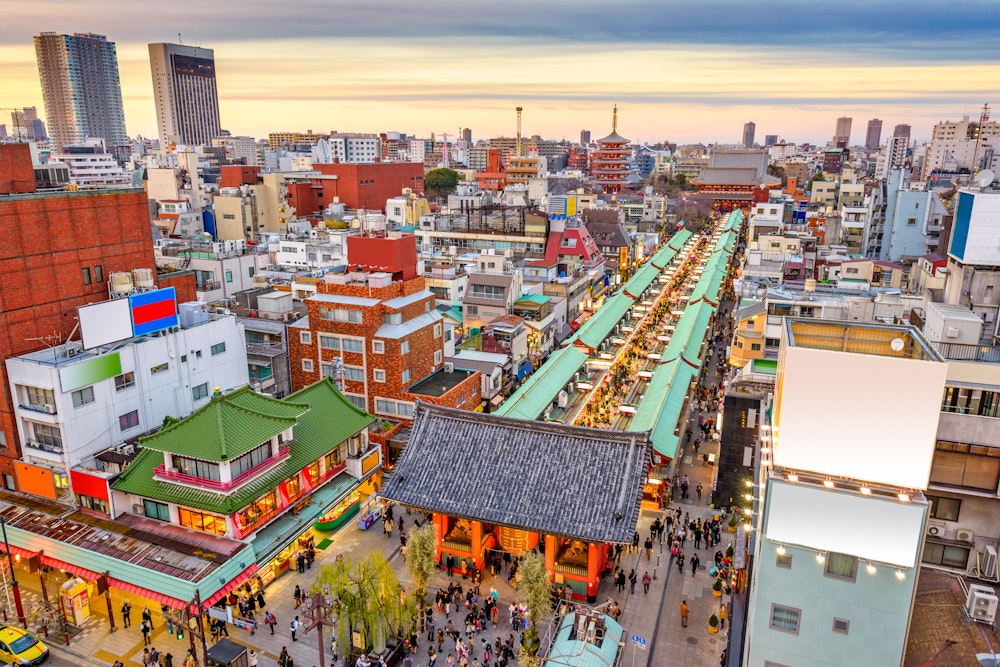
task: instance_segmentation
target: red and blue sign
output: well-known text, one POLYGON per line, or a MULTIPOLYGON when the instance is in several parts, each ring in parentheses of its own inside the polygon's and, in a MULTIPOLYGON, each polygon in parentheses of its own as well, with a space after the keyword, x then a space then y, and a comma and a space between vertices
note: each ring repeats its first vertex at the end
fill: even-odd
POLYGON ((179 322, 177 310, 175 288, 169 287, 148 292, 136 294, 129 296, 132 319, 133 336, 140 336, 179 326, 179 322))

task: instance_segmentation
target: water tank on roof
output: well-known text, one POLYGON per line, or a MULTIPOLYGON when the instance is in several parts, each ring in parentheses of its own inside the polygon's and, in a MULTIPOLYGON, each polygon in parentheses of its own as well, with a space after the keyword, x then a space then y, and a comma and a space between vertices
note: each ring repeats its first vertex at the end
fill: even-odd
POLYGON ((148 290, 154 287, 153 271, 148 268, 138 268, 132 270, 132 276, 136 289, 148 290))
POLYGON ((128 272, 116 272, 111 274, 111 292, 115 294, 126 294, 132 292, 134 288, 132 274, 128 272))

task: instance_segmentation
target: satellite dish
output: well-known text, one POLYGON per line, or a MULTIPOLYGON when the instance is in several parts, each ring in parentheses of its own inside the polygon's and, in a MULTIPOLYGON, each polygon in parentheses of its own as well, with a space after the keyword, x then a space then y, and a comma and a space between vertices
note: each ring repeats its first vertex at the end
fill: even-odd
POLYGON ((357 218, 353 218, 351 221, 351 227, 355 229, 359 229, 361 226, 361 221, 357 218))
POLYGON ((898 352, 904 349, 905 344, 902 338, 897 337, 890 341, 890 346, 893 351, 898 352))
POLYGON ((991 169, 984 169, 977 174, 974 179, 977 185, 984 188, 992 184, 996 177, 996 174, 991 169))

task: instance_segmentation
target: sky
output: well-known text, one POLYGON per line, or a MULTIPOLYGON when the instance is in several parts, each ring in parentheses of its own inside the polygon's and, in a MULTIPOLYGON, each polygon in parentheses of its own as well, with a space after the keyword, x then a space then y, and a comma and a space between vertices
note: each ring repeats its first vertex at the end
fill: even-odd
MULTIPOLYGON (((269 131, 403 132, 420 136, 457 134, 460 127, 471 127, 474 139, 515 135, 517 106, 523 106, 523 134, 577 140, 581 129, 589 129, 595 139, 611 131, 611 107, 619 105, 618 133, 636 142, 740 142, 744 122, 755 121, 757 142, 773 133, 790 142, 826 143, 832 137, 837 116, 853 117, 852 143, 863 143, 868 119, 883 119, 883 140, 898 122, 912 125, 914 139, 926 139, 935 122, 979 115, 983 102, 1000 103, 1000 5, 994 0, 839 0, 835 2, 718 0, 508 0, 499 3, 480 0, 241 0, 142 2, 114 0, 4 0, 0 15, 0 108, 43 106, 31 37, 43 31, 104 33, 117 47, 127 130, 130 135, 157 136, 147 42, 177 42, 215 49, 222 126, 235 134, 264 138, 269 131)), ((9 111, 0 111, 0 123, 9 121, 9 111)))

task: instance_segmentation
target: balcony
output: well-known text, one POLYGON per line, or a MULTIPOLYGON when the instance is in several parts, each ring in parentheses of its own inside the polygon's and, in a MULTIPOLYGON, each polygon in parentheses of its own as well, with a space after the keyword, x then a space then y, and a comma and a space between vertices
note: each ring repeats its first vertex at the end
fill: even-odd
POLYGON ((164 463, 154 469, 154 477, 163 480, 186 484, 224 493, 231 491, 258 474, 277 465, 290 457, 290 448, 287 444, 279 448, 278 455, 264 461, 227 482, 202 478, 166 468, 164 463))
POLYGON ((372 444, 370 449, 355 455, 349 455, 345 462, 348 474, 357 479, 361 479, 381 464, 381 448, 372 444))
POLYGON ((37 440, 28 440, 26 447, 31 448, 50 453, 62 455, 63 451, 63 447, 61 443, 47 442, 41 442, 37 440))
POLYGON ((212 280, 214 281, 205 281, 196 283, 196 292, 206 292, 220 289, 222 283, 212 280))

